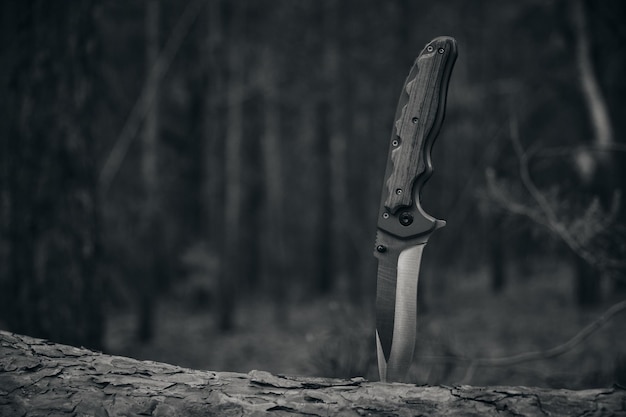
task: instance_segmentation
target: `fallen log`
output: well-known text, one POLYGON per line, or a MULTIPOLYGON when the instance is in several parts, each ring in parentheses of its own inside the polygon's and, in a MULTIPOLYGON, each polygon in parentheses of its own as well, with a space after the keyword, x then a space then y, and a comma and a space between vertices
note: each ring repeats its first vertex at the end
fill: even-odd
POLYGON ((424 386, 370 382, 362 378, 340 379, 275 375, 261 371, 252 371, 247 374, 194 370, 163 363, 137 360, 54 343, 44 340, 0 331, 0 416, 147 416, 379 416, 532 416, 537 415, 560 416, 626 416, 626 391, 618 387, 575 391, 524 387, 424 386))

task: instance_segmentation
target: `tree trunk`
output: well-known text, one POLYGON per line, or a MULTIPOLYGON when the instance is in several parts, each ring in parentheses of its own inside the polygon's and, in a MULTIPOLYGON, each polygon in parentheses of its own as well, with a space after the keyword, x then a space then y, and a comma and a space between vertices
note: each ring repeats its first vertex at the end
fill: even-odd
POLYGON ((241 93, 243 82, 242 74, 244 70, 243 47, 241 39, 243 12, 243 6, 230 4, 229 36, 227 56, 228 68, 228 84, 226 97, 227 105, 227 121, 225 141, 225 172, 224 211, 223 215, 224 223, 224 263, 221 269, 218 284, 218 327, 225 332, 229 330, 234 326, 235 290, 237 283, 241 282, 242 232, 240 225, 241 221, 241 209, 243 194, 243 170, 242 161, 243 121, 243 102, 241 93))
POLYGON ((317 176, 314 188, 316 197, 315 217, 314 221, 313 252, 316 263, 314 267, 316 272, 315 283, 316 292, 323 294, 331 293, 335 274, 334 266, 338 255, 332 253, 337 243, 333 239, 333 224, 334 210, 332 198, 331 185, 333 180, 331 175, 329 141, 331 128, 329 121, 329 115, 333 107, 327 102, 320 102, 314 109, 313 122, 317 122, 318 129, 314 129, 317 134, 315 156, 315 169, 317 176))
MULTIPOLYGON (((7 278, 11 276, 11 248, 12 244, 10 236, 11 226, 10 220, 12 216, 11 207, 11 196, 10 189, 11 179, 10 174, 13 169, 11 161, 13 159, 10 154, 11 146, 11 137, 15 135, 12 129, 12 118, 15 114, 14 106, 8 93, 0 103, 0 132, 4 132, 0 137, 0 318, 7 317, 12 314, 11 294, 16 293, 12 288, 16 284, 7 278)), ((17 23, 15 18, 17 5, 12 2, 3 2, 0 6, 0 61, 7 63, 17 55, 16 29, 17 23)), ((3 65, 0 69, 0 86, 8 85, 13 68, 8 65, 3 65)))
POLYGON ((50 338, 60 342, 82 344, 96 348, 100 346, 104 322, 102 314, 102 290, 96 268, 99 253, 98 210, 96 191, 96 164, 95 117, 97 111, 95 98, 102 93, 98 90, 98 41, 95 35, 94 2, 81 2, 80 6, 54 5, 47 2, 10 2, 3 6, 5 23, 14 22, 12 40, 14 56, 6 61, 5 75, 11 80, 3 97, 7 104, 7 164, 3 168, 7 177, 6 216, 8 239, 6 275, 2 276, 3 319, 11 329, 50 338))
MULTIPOLYGON (((573 27, 576 39, 576 57, 582 91, 588 111, 593 134, 592 141, 597 151, 581 150, 577 156, 578 170, 583 183, 583 189, 586 195, 599 197, 604 206, 608 207, 614 191, 617 187, 616 179, 612 173, 610 148, 614 141, 612 127, 607 104, 601 89, 593 66, 591 38, 588 27, 587 15, 583 0, 576 0, 572 5, 572 13, 573 27)), ((585 261, 576 256, 575 263, 577 269, 576 280, 576 287, 578 304, 583 307, 597 305, 601 298, 601 284, 596 265, 590 265, 585 261)))
POLYGON ((278 94, 278 69, 274 63, 276 59, 271 49, 266 46, 262 53, 260 69, 261 88, 264 95, 264 106, 263 110, 264 126, 261 148, 263 160, 265 196, 264 225, 265 230, 264 239, 261 243, 263 250, 262 254, 265 264, 265 269, 268 276, 270 292, 274 301, 275 317, 278 323, 287 323, 287 292, 284 266, 287 258, 282 225, 284 220, 284 201, 283 194, 284 188, 283 171, 280 140, 281 136, 281 119, 280 104, 278 94))
POLYGON ((347 201, 347 146, 346 127, 349 123, 346 110, 348 106, 345 91, 348 80, 344 79, 344 73, 342 69, 342 52, 339 44, 341 29, 343 25, 341 12, 344 6, 337 6, 331 0, 324 3, 326 10, 324 17, 323 28, 325 32, 324 70, 328 105, 325 109, 328 113, 323 120, 327 125, 327 137, 322 140, 328 140, 329 181, 328 185, 330 192, 330 206, 325 214, 325 221, 329 223, 331 229, 330 238, 325 243, 330 249, 332 267, 331 272, 332 276, 323 277, 324 281, 320 282, 320 289, 324 292, 330 291, 336 280, 345 278, 346 270, 346 260, 345 217, 349 208, 347 201))
POLYGON ((300 183, 303 190, 307 190, 310 196, 308 200, 316 203, 307 208, 307 212, 304 218, 309 220, 302 223, 305 234, 310 237, 300 244, 306 245, 295 253, 303 258, 299 264, 303 266, 300 270, 305 277, 304 281, 309 283, 301 294, 324 293, 329 285, 327 281, 331 274, 330 269, 329 235, 331 230, 328 224, 328 212, 330 205, 330 196, 328 192, 328 184, 327 153, 324 145, 327 140, 320 131, 321 106, 315 95, 313 95, 300 103, 298 114, 298 139, 300 143, 302 159, 298 161, 301 167, 300 183))
POLYGON ((342 379, 278 376, 262 371, 252 371, 246 374, 192 370, 166 364, 109 355, 0 331, 0 416, 90 415, 95 416, 140 415, 169 416, 259 416, 263 415, 290 416, 414 416, 418 415, 439 416, 513 416, 536 415, 564 416, 577 415, 612 416, 626 414, 626 391, 617 387, 576 391, 522 387, 422 386, 368 382, 362 378, 342 379))
MULTIPOLYGON (((160 239, 156 232, 157 228, 156 210, 158 206, 157 154, 159 130, 159 87, 160 79, 156 77, 148 77, 146 87, 149 92, 150 99, 148 101, 150 105, 146 112, 142 138, 141 171, 144 189, 144 200, 142 204, 142 209, 140 229, 143 257, 142 270, 139 279, 139 314, 138 339, 143 342, 151 340, 153 335, 154 305, 154 300, 156 296, 155 275, 159 271, 157 267, 160 239)), ((159 53, 159 34, 160 4, 159 0, 146 0, 145 26, 146 34, 146 73, 151 73, 152 67, 156 64, 159 53)))
POLYGON ((491 232, 487 234, 490 236, 489 243, 489 260, 491 279, 491 291, 496 294, 500 293, 504 290, 506 283, 506 252, 505 250, 506 240, 504 236, 502 220, 501 216, 497 214, 491 214, 492 220, 486 220, 491 232))
MULTIPOLYGON (((593 131, 593 141, 599 150, 604 151, 609 150, 614 141, 612 125, 606 101, 603 94, 593 65, 592 54, 592 44, 588 26, 587 15, 584 4, 584 0, 577 0, 573 2, 573 23, 576 39, 576 57, 581 86, 593 131)), ((602 162, 606 163, 609 153, 605 152, 600 152, 597 154, 602 162)))
POLYGON ((601 292, 600 279, 598 276, 598 271, 586 260, 582 258, 577 254, 572 254, 573 262, 575 266, 575 298, 579 307, 592 307, 598 305, 601 299, 601 292))
POLYGON ((224 171, 223 157, 224 153, 224 123, 222 122, 223 108, 219 106, 216 98, 224 94, 224 75, 222 62, 224 58, 224 51, 222 46, 224 39, 222 24, 222 4, 220 0, 208 2, 206 17, 206 50, 202 57, 207 81, 204 97, 203 142, 205 148, 204 159, 204 185, 203 198, 205 210, 204 214, 206 227, 205 233, 212 249, 216 252, 223 242, 223 215, 224 189, 223 185, 224 171))

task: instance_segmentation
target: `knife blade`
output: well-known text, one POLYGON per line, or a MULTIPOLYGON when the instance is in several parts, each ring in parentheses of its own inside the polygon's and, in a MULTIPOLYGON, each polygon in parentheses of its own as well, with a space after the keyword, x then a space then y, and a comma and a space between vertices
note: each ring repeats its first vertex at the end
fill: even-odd
POLYGON ((402 381, 411 365, 416 339, 418 277, 423 250, 431 234, 445 225, 445 221, 436 219, 423 210, 420 199, 422 188, 433 172, 431 157, 432 147, 444 120, 448 86, 454 64, 458 55, 456 39, 450 37, 438 37, 427 43, 414 62, 402 88, 393 124, 378 216, 376 241, 374 253, 378 260, 376 307, 376 339, 379 374, 381 381, 402 381))

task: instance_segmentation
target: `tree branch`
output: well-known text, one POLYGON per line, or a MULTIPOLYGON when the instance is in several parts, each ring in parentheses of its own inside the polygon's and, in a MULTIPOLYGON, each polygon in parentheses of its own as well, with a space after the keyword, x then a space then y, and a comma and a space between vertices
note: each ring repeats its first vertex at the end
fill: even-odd
POLYGON ((569 351, 586 340, 618 314, 626 311, 626 299, 613 305, 608 309, 599 317, 581 330, 571 338, 563 343, 546 350, 529 352, 504 357, 492 358, 474 358, 456 357, 452 356, 448 357, 422 357, 422 359, 428 359, 442 361, 469 362, 468 368, 462 382, 465 384, 470 382, 474 372, 479 367, 491 367, 510 366, 528 362, 553 358, 561 355, 569 351))
POLYGON ((506 357, 494 358, 481 358, 471 360, 470 364, 466 373, 463 383, 467 383, 471 380, 471 376, 476 368, 480 366, 510 366, 532 361, 553 358, 561 355, 569 351, 587 339, 595 332, 605 325, 611 319, 618 314, 626 310, 626 299, 613 305, 601 316, 578 332, 575 336, 563 343, 549 349, 541 351, 528 352, 506 357))
MULTIPOLYGON (((534 222, 545 227, 558 237, 577 255, 591 265, 599 269, 616 268, 624 268, 626 264, 623 260, 610 258, 589 250, 584 243, 583 239, 590 240, 588 236, 581 235, 577 238, 573 231, 574 222, 566 223, 561 220, 553 207, 544 194, 537 186, 532 178, 529 167, 529 161, 535 153, 524 149, 519 138, 519 130, 516 116, 511 111, 510 126, 510 138, 519 162, 519 176, 522 184, 538 208, 517 202, 505 193, 502 187, 498 186, 495 173, 491 168, 486 171, 487 186, 490 194, 499 205, 512 213, 525 216, 534 222)), ((611 207, 608 212, 594 217, 594 227, 590 237, 596 236, 610 228, 618 214, 621 203, 621 193, 615 192, 611 207)), ((599 210, 595 201, 591 201, 586 214, 593 213, 599 210)), ((589 219, 584 215, 583 225, 589 226, 589 219)))
POLYGON ((608 108, 600 87, 593 65, 591 53, 590 38, 588 24, 584 7, 583 0, 577 0, 572 3, 573 24, 576 38, 576 56, 582 89, 594 133, 594 140, 597 146, 602 149, 611 146, 613 142, 613 133, 608 108))
POLYGON ((117 173, 127 153, 131 143, 137 135, 140 127, 155 99, 155 91, 152 86, 159 83, 167 72, 173 60, 189 30, 198 15, 201 8, 206 4, 206 0, 190 0, 177 22, 160 54, 149 72, 141 92, 130 113, 113 147, 100 172, 99 181, 102 194, 106 193, 113 179, 117 173))

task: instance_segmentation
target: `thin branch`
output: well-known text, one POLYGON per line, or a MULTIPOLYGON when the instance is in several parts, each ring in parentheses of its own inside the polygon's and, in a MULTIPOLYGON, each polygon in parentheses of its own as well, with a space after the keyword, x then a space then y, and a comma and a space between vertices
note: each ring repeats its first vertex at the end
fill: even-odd
MULTIPOLYGON (((560 220, 552 206, 546 197, 537 186, 531 176, 529 166, 529 159, 538 152, 529 151, 524 149, 519 138, 519 131, 516 118, 511 111, 510 126, 510 138, 515 152, 519 161, 519 175, 523 186, 538 206, 538 210, 532 208, 527 205, 521 204, 508 197, 496 183, 494 170, 487 170, 486 174, 488 187, 491 195, 502 207, 515 214, 522 215, 547 228, 557 236, 575 253, 591 265, 600 269, 613 268, 624 268, 626 262, 616 259, 611 259, 595 254, 587 249, 569 230, 571 224, 566 224, 560 220)), ((616 194, 610 211, 602 225, 603 229, 607 228, 615 217, 619 209, 620 195, 616 194)))
POLYGON ((150 86, 160 82, 168 70, 174 58, 197 16, 201 8, 206 4, 206 0, 190 0, 178 20, 165 45, 151 69, 142 88, 140 95, 134 105, 113 147, 100 172, 99 181, 101 192, 105 194, 118 171, 127 153, 131 143, 137 135, 140 127, 155 99, 155 92, 150 86))
POLYGON ((469 363, 462 383, 469 383, 473 374, 478 367, 497 367, 518 365, 522 363, 554 358, 567 352, 585 341, 617 315, 626 311, 626 299, 613 305, 609 308, 599 317, 581 330, 571 338, 563 343, 546 350, 539 351, 527 352, 515 355, 496 358, 471 358, 455 356, 421 356, 419 359, 438 362, 465 362, 469 363))
POLYGON ((548 359, 565 353, 585 340, 614 317, 620 313, 626 310, 626 299, 614 304, 610 307, 599 317, 580 331, 573 337, 567 341, 552 348, 546 350, 515 355, 497 358, 471 358, 456 356, 421 356, 420 359, 442 362, 474 362, 481 366, 508 366, 530 361, 544 359, 548 359))
POLYGON ((538 151, 535 155, 542 157, 564 157, 562 156, 570 157, 575 155, 580 152, 599 153, 609 152, 613 153, 620 152, 626 152, 626 144, 612 143, 605 146, 591 145, 571 147, 548 147, 538 151))
POLYGON ((515 123, 515 127, 511 127, 511 133, 510 137, 519 160, 519 172, 522 183, 533 199, 535 201, 546 218, 545 224, 556 234, 576 253, 592 265, 597 264, 595 258, 590 255, 588 251, 583 248, 569 232, 567 228, 559 219, 556 213, 543 193, 538 189, 531 176, 528 163, 529 159, 529 153, 523 149, 519 136, 516 124, 516 118, 513 116, 511 124, 515 123))
POLYGON ((552 348, 541 351, 528 352, 507 357, 470 359, 470 364, 466 372, 463 383, 468 383, 473 373, 477 367, 483 366, 510 366, 533 361, 553 358, 561 355, 569 351, 586 340, 594 333, 601 328, 616 315, 626 310, 626 299, 613 305, 594 321, 585 327, 573 337, 565 342, 552 348))
POLYGON ((543 351, 530 352, 502 358, 495 358, 479 359, 475 361, 478 366, 508 366, 541 359, 547 359, 559 356, 569 351, 590 337, 595 332, 605 325, 608 321, 616 315, 626 310, 626 299, 613 305, 594 321, 585 327, 573 337, 567 341, 550 349, 543 351))
POLYGON ((576 0, 572 5, 573 23, 576 40, 576 55, 582 89, 585 99, 594 133, 594 140, 597 145, 602 148, 609 146, 614 142, 613 133, 607 104, 600 87, 593 65, 591 51, 591 45, 588 22, 586 18, 586 12, 583 0, 576 0))
POLYGON ((523 216, 528 218, 534 222, 549 229, 550 228, 550 224, 545 218, 540 211, 532 208, 527 205, 516 202, 504 191, 503 187, 497 184, 497 178, 495 172, 492 168, 486 168, 485 175, 488 189, 491 197, 502 207, 511 213, 523 216))

